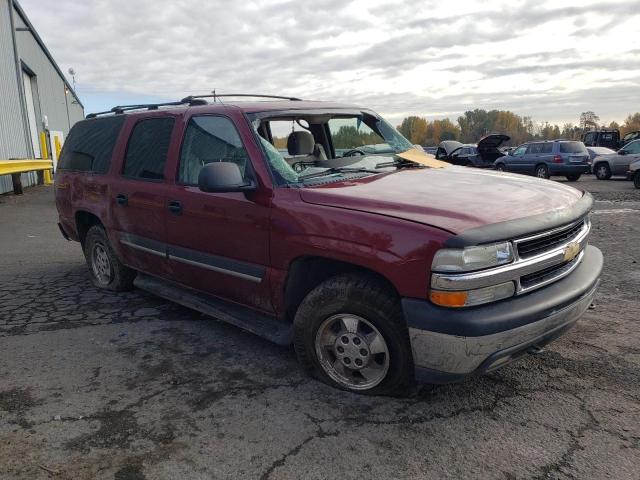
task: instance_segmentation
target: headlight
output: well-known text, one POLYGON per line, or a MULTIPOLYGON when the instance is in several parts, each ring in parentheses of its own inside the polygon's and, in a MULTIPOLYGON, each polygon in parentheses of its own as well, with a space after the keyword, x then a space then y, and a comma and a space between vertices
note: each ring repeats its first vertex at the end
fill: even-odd
POLYGON ((511 243, 505 242, 503 243, 470 247, 462 249, 442 249, 436 252, 432 264, 432 271, 437 272, 464 272, 483 269, 501 265, 509 263, 513 261, 513 252, 511 243))

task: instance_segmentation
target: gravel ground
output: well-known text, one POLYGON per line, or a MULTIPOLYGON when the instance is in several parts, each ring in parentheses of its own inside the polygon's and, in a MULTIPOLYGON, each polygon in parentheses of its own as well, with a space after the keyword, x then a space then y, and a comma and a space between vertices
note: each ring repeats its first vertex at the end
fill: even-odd
POLYGON ((307 378, 298 370, 294 352, 140 291, 118 295, 91 288, 79 245, 64 241, 58 233, 51 187, 29 188, 23 197, 0 196, 0 479, 83 479, 258 478, 262 479, 317 478, 541 478, 640 478, 640 315, 640 191, 624 180, 602 182, 589 178, 575 184, 597 197, 592 242, 604 251, 606 265, 596 310, 589 310, 578 325, 539 356, 526 358, 492 374, 454 385, 420 389, 413 398, 401 399, 361 397, 335 390, 307 378))

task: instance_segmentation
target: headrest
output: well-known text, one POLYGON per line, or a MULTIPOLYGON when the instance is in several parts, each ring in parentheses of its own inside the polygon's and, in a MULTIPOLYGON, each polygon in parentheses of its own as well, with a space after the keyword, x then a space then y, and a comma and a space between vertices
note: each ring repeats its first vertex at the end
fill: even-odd
POLYGON ((311 133, 304 131, 295 131, 290 134, 287 141, 287 147, 289 155, 308 155, 312 154, 315 145, 315 141, 311 133))

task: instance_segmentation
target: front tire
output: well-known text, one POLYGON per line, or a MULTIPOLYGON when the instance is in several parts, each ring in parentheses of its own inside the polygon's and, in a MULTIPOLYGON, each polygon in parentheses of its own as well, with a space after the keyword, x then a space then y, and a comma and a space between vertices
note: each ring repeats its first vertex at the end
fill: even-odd
POLYGON ((636 189, 640 189, 640 171, 637 171, 634 176, 634 186, 636 189))
POLYGON ((136 271, 129 268, 122 264, 113 250, 103 227, 98 225, 94 225, 88 230, 83 243, 84 254, 89 268, 90 277, 93 284, 97 288, 114 291, 124 291, 133 289, 133 281, 136 275, 136 271))
POLYGON ((505 164, 501 163, 500 163, 496 165, 496 170, 499 171, 503 172, 506 171, 505 164))
POLYGON ((548 179, 550 178, 549 171, 547 166, 543 164, 540 164, 536 166, 536 168, 535 172, 537 177, 540 178, 548 179))
POLYGON ((397 295, 376 278, 351 274, 343 274, 325 281, 310 292, 300 305, 294 319, 294 346, 300 363, 306 371, 316 378, 330 385, 344 390, 371 395, 404 395, 413 384, 414 376, 412 353, 408 332, 397 295))

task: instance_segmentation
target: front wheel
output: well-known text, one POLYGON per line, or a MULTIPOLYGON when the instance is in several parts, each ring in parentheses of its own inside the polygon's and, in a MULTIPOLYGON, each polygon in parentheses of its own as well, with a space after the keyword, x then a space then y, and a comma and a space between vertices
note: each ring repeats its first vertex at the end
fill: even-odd
POLYGON ((327 280, 310 292, 299 307, 294 320, 294 345, 300 363, 311 375, 332 386, 353 392, 374 395, 402 395, 411 387, 414 376, 412 354, 408 333, 398 298, 393 292, 377 279, 364 276, 345 274, 327 280))
POLYGON ((536 175, 538 178, 542 178, 547 179, 550 177, 548 168, 545 164, 541 164, 536 167, 536 175))
POLYGON ((634 176, 634 186, 636 189, 640 189, 640 170, 636 172, 634 176))
POLYGON ((500 163, 496 165, 496 170, 501 172, 506 171, 505 165, 502 163, 500 163))
POLYGON ((597 164, 594 170, 595 172, 596 178, 600 180, 606 180, 610 179, 612 175, 611 172, 610 167, 605 163, 601 163, 597 164))
POLYGON ((566 175, 567 180, 573 182, 580 180, 581 174, 573 174, 571 175, 566 175))

